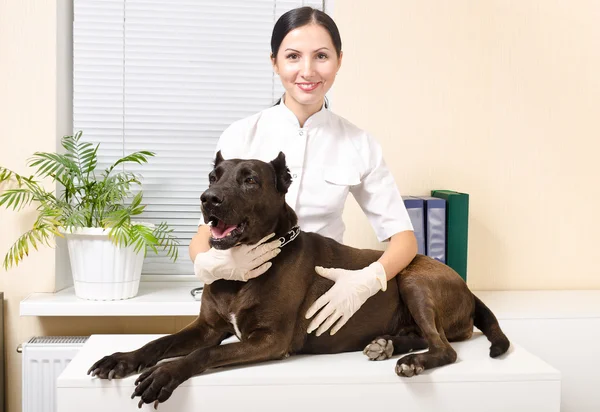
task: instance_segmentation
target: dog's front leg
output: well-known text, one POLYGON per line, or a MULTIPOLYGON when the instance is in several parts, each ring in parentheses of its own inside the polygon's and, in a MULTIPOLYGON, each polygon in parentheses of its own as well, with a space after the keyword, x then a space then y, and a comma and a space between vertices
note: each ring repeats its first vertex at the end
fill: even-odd
POLYGON ((199 348, 204 348, 218 345, 227 335, 227 323, 216 315, 207 317, 202 314, 192 323, 177 333, 165 336, 153 341, 134 351, 128 352, 118 352, 100 359, 88 370, 88 374, 106 379, 121 378, 155 365, 161 360, 169 358, 187 355, 199 348))
POLYGON ((287 357, 290 346, 290 339, 276 338, 272 332, 254 332, 248 339, 242 342, 229 344, 208 348, 198 349, 185 357, 171 362, 159 365, 141 374, 136 381, 136 389, 131 397, 140 396, 139 407, 144 403, 155 403, 155 408, 159 402, 165 402, 171 395, 174 389, 186 380, 211 368, 278 359, 287 357))

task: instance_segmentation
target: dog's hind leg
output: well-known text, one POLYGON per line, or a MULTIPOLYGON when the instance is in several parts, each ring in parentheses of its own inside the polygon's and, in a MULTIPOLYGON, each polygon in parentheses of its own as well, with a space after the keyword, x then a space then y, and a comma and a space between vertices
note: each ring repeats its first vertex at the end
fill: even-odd
POLYGON ((401 376, 409 377, 422 372, 423 370, 441 366, 455 362, 457 357, 456 353, 449 343, 445 335, 441 321, 435 307, 434 300, 430 295, 427 289, 422 289, 415 287, 406 292, 403 297, 415 322, 420 329, 422 335, 427 343, 428 351, 424 353, 406 355, 398 360, 396 368, 396 373, 401 376))
POLYGON ((427 348, 427 344, 426 340, 418 336, 404 335, 390 336, 392 335, 384 335, 376 338, 368 345, 364 348, 363 353, 371 360, 384 360, 389 358, 395 354, 402 354, 411 352, 415 350, 425 349, 427 348))

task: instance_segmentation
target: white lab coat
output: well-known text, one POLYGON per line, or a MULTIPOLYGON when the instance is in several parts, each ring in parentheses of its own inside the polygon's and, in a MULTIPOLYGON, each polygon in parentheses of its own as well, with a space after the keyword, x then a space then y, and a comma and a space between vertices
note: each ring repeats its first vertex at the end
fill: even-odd
POLYGON ((304 127, 300 127, 297 118, 285 104, 281 103, 251 116, 235 122, 222 133, 217 146, 224 158, 257 159, 269 162, 276 158, 280 150, 284 153, 293 180, 285 199, 298 215, 300 229, 309 232, 315 232, 342 242, 345 229, 342 214, 348 193, 352 193, 369 220, 379 240, 384 241, 399 232, 414 229, 394 179, 384 161, 380 145, 367 133, 324 107, 305 121, 304 127))

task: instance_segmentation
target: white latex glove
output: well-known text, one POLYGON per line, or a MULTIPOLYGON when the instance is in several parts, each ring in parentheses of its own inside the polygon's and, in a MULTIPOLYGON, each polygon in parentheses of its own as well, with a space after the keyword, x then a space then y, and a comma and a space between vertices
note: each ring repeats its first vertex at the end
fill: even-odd
POLYGON ((334 285, 309 308, 306 314, 307 319, 311 318, 320 308, 324 307, 308 326, 307 334, 317 329, 316 336, 319 336, 336 323, 329 334, 334 335, 358 310, 366 300, 381 290, 385 291, 387 287, 387 280, 385 271, 381 263, 375 262, 362 270, 348 270, 336 268, 325 268, 318 266, 314 268, 319 275, 335 281, 334 285))
POLYGON ((264 273, 271 267, 272 263, 268 261, 278 255, 280 252, 281 241, 278 239, 265 244, 266 241, 274 236, 274 234, 270 234, 253 245, 239 245, 226 250, 219 250, 212 248, 207 251, 197 255, 194 262, 194 270, 196 277, 206 284, 210 284, 215 281, 221 279, 241 281, 246 281, 256 277, 264 273))

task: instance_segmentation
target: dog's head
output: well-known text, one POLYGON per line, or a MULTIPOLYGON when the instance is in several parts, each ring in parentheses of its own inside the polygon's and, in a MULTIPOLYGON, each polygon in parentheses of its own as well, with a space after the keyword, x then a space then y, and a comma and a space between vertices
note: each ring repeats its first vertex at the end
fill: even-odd
MULTIPOLYGON (((209 175, 209 187, 201 196, 201 205, 204 221, 211 225, 210 245, 217 249, 227 249, 239 244, 254 244, 270 233, 274 232, 281 223, 282 216, 286 217, 291 209, 285 204, 285 195, 292 181, 285 159, 285 155, 281 152, 275 159, 268 163, 258 160, 223 159, 220 150, 216 156, 213 169, 209 175)), ((293 220, 297 219, 292 210, 293 220)))

